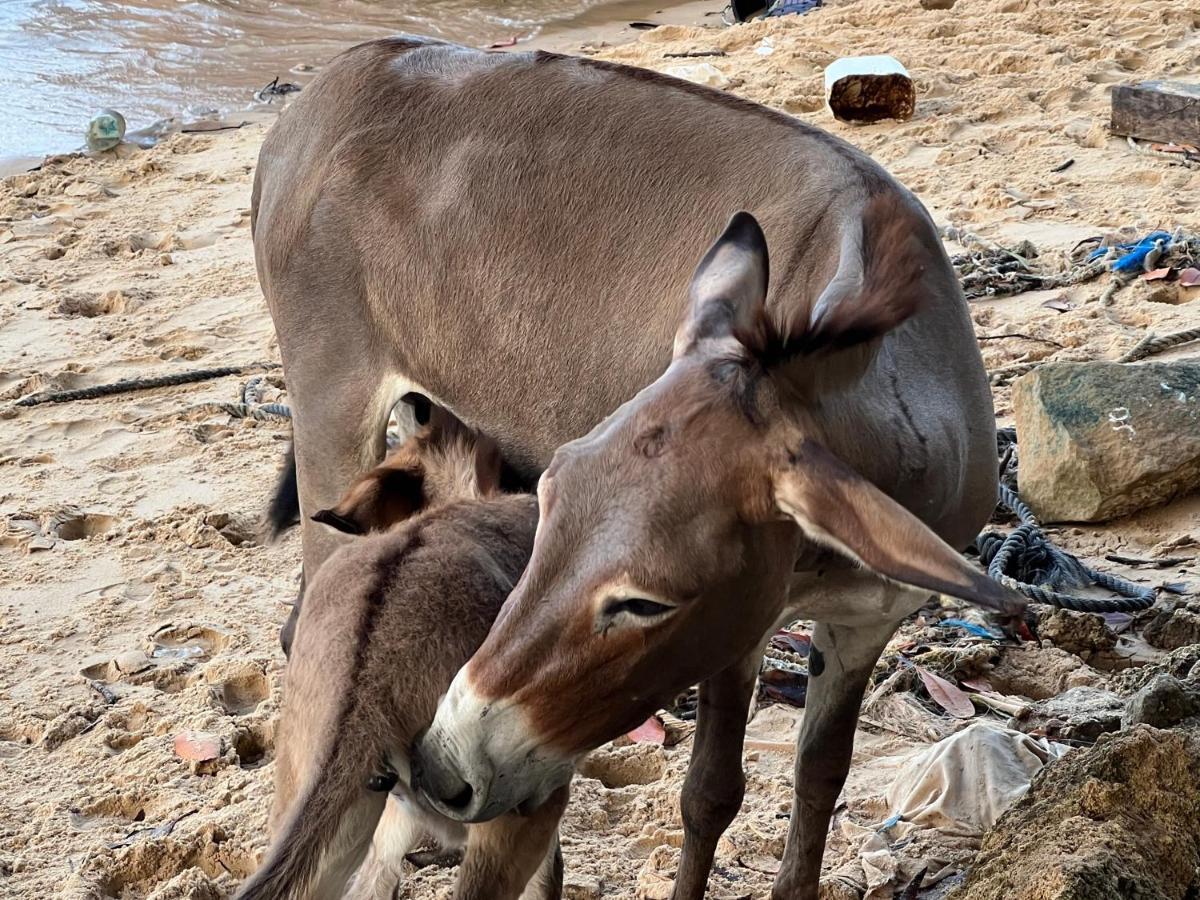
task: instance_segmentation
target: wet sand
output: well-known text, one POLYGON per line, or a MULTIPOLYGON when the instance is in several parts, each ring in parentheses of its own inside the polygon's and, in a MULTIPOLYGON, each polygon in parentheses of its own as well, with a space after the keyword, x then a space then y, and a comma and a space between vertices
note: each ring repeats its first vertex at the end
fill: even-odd
MULTIPOLYGON (((255 535, 288 435, 287 423, 236 419, 205 404, 237 401, 243 379, 231 378, 104 399, 18 410, 6 404, 34 391, 277 359, 274 337, 256 282, 248 227, 249 187, 265 123, 228 133, 174 135, 152 150, 50 160, 40 171, 0 182, 0 736, 0 895, 14 899, 206 900, 225 897, 262 856, 272 773, 273 729, 284 674, 276 632, 296 591, 301 556, 297 535, 267 547, 255 535), (173 754, 173 737, 187 728, 220 736, 221 757, 196 768, 173 754)), ((928 11, 886 0, 860 0, 804 16, 732 29, 667 27, 600 55, 667 71, 704 63, 729 90, 799 116, 870 151, 917 192, 938 218, 1002 242, 1029 239, 1054 257, 1085 237, 1118 229, 1200 228, 1200 171, 1140 155, 1107 134, 1108 88, 1113 82, 1188 73, 1200 46, 1192 15, 1167 0, 961 0, 952 11, 928 11), (919 82, 915 120, 856 127, 835 123, 821 102, 821 70, 840 53, 898 53, 919 82), (1016 202, 1009 187, 1050 202, 1033 208, 1016 202), (725 55, 692 60, 667 56, 700 49, 725 55)), ((665 898, 683 835, 677 802, 691 740, 674 747, 646 745, 605 747, 584 767, 563 830, 569 898, 665 898)), ((1027 358, 1115 358, 1150 329, 1162 334, 1200 325, 1200 301, 1174 305, 1140 282, 1120 294, 1110 320, 1094 302, 1100 283, 972 303, 976 329, 981 345, 989 369, 1027 358), (1041 305, 1050 298, 1066 302, 1065 313, 1041 305)), ((741 814, 718 847, 712 898, 765 898, 782 850, 790 795, 794 710, 774 705, 762 713, 744 757, 749 787, 741 814)), ((896 766, 922 747, 921 739, 864 731, 824 864, 838 884, 866 884, 859 846, 889 811, 881 797, 896 766)), ((1138 558, 1200 534, 1200 503, 1194 498, 1108 525, 1057 531, 1056 540, 1094 564, 1139 580, 1149 576, 1101 561, 1107 552, 1138 558)), ((962 867, 973 848, 925 835, 897 852, 897 886, 922 865, 962 867)), ((451 871, 411 871, 401 897, 446 897, 451 871)), ((1000 422, 1011 421, 1009 388, 995 389, 1000 422)), ((1163 354, 1163 360, 1197 355, 1192 344, 1163 354)), ((276 371, 266 399, 286 398, 276 371)), ((870 896, 892 897, 887 883, 870 896)))

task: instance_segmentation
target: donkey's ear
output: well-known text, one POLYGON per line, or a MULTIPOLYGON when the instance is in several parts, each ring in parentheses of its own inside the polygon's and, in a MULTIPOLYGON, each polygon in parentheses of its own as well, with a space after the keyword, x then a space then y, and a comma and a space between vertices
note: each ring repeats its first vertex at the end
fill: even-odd
POLYGON ((723 337, 754 328, 764 315, 769 273, 767 243, 758 221, 748 212, 738 212, 731 219, 724 231, 703 257, 693 276, 690 287, 691 306, 687 318, 676 335, 674 354, 677 358, 705 339, 723 337))
POLYGON ((883 578, 906 585, 955 597, 1010 616, 1019 612, 1025 605, 1021 597, 979 571, 905 508, 898 504, 819 444, 805 440, 789 455, 788 464, 774 475, 775 501, 781 511, 795 521, 808 539, 844 555, 883 578))
POLYGON ((319 511, 312 516, 313 521, 327 525, 348 534, 365 534, 372 531, 382 531, 414 514, 424 506, 424 471, 418 467, 390 465, 386 462, 359 478, 333 508, 319 511))

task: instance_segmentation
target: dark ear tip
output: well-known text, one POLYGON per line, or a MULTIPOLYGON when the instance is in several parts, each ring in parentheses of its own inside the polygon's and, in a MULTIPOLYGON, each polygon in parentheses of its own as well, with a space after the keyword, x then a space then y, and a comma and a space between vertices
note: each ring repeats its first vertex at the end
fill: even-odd
POLYGON ((760 244, 765 247, 766 242, 765 235, 759 222, 750 212, 742 210, 735 213, 731 218, 726 229, 726 235, 740 243, 751 245, 760 244))
POLYGON ((362 528, 358 523, 339 514, 330 509, 324 509, 318 511, 311 517, 312 521, 330 526, 341 532, 354 535, 360 535, 364 533, 362 528))

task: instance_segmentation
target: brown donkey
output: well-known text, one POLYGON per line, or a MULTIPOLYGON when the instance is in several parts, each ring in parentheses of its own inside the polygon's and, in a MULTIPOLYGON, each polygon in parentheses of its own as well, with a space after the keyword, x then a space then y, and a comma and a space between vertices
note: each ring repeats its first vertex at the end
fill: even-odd
MULTIPOLYGON (((422 786, 442 811, 467 821, 484 821, 521 803, 540 802, 566 782, 579 755, 631 728, 682 688, 701 680, 699 726, 682 800, 685 840, 675 892, 678 898, 702 898, 716 843, 742 802, 741 748, 745 719, 763 643, 783 614, 816 619, 807 710, 799 746, 788 847, 774 892, 780 898, 815 898, 828 819, 848 768, 859 702, 874 664, 899 621, 938 591, 1012 615, 1020 600, 964 560, 946 540, 827 449, 843 414, 825 393, 801 392, 788 409, 778 375, 791 360, 819 366, 820 351, 877 337, 902 323, 920 302, 918 242, 889 203, 867 206, 863 240, 866 270, 842 289, 855 292, 840 305, 817 303, 780 332, 765 313, 769 261, 763 232, 749 214, 737 214, 694 274, 691 311, 676 337, 674 359, 664 374, 587 435, 560 448, 538 485, 541 518, 531 562, 485 643, 458 674, 421 746, 422 786), (916 276, 892 283, 895 272, 916 276)), ((917 437, 961 453, 961 409, 911 409, 885 392, 872 415, 857 419, 859 459, 906 452, 880 443, 876 419, 903 416, 917 437)), ((946 507, 945 487, 932 484, 914 505, 950 540, 962 546, 986 517, 990 493, 967 511, 946 507)), ((903 352, 885 342, 882 354, 903 352)))
POLYGON ((451 847, 467 844, 456 893, 458 900, 560 897, 561 863, 555 838, 566 789, 526 816, 514 813, 469 828, 436 814, 412 792, 409 753, 417 734, 431 722, 437 702, 456 672, 483 639, 528 559, 538 516, 534 497, 497 493, 501 462, 493 445, 475 436, 446 414, 435 409, 432 421, 373 471, 358 481, 334 509, 316 514, 319 520, 354 533, 393 529, 358 541, 334 554, 311 584, 287 673, 286 695, 279 728, 272 844, 262 868, 240 889, 240 900, 339 899, 371 849, 370 860, 358 871, 351 896, 391 898, 403 857, 426 834, 451 847))

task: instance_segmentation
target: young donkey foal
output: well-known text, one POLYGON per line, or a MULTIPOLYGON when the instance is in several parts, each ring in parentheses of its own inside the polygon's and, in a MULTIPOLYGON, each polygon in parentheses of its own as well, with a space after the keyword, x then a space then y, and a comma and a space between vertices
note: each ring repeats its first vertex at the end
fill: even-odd
POLYGON ((456 672, 485 637, 504 600, 529 558, 538 515, 534 497, 499 493, 500 460, 495 448, 440 411, 430 424, 349 489, 341 503, 315 517, 351 534, 392 529, 354 542, 331 557, 309 587, 287 673, 287 689, 279 729, 272 842, 265 864, 238 893, 241 900, 284 900, 288 898, 339 898, 374 843, 372 861, 358 872, 354 895, 390 897, 401 859, 426 833, 466 848, 456 893, 457 900, 516 898, 535 875, 528 897, 557 897, 562 877, 555 830, 566 799, 566 788, 528 815, 513 813, 468 829, 431 811, 411 791, 410 745, 432 719, 437 702, 456 672))

